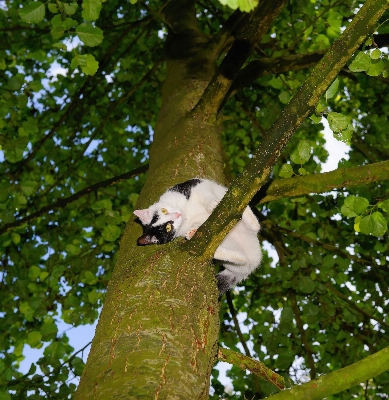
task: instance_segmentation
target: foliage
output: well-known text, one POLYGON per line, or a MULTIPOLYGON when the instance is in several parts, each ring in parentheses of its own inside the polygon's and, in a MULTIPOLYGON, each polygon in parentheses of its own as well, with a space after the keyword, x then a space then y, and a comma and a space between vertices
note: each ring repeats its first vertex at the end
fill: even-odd
MULTIPOLYGON (((4 38, 0 46, 0 126, 1 130, 0 227, 16 224, 0 236, 1 255, 0 284, 0 398, 71 398, 76 385, 68 379, 82 374, 83 362, 57 327, 59 318, 73 326, 91 323, 97 319, 116 258, 119 241, 145 180, 144 174, 92 191, 65 206, 42 213, 26 224, 16 221, 92 185, 132 170, 148 161, 150 144, 161 105, 161 86, 166 76, 163 51, 170 26, 164 19, 159 2, 129 4, 121 1, 85 0, 81 2, 6 2, 0 11, 0 23, 4 38), (43 358, 24 376, 18 371, 25 346, 44 349, 43 358)), ((389 189, 387 180, 349 188, 345 177, 345 190, 275 200, 256 207, 262 222, 261 239, 265 245, 263 266, 231 294, 231 302, 221 299, 221 344, 236 351, 249 347, 249 354, 288 380, 302 382, 344 367, 388 346, 388 247, 389 189), (245 318, 241 335, 234 321, 234 312, 245 318)), ((361 2, 320 0, 310 1, 291 0, 253 51, 245 66, 263 57, 273 62, 274 70, 255 74, 243 87, 236 87, 223 109, 222 139, 228 180, 241 174, 274 121, 309 74, 309 66, 302 58, 296 65, 286 57, 293 55, 320 54, 336 40, 352 18, 361 2)), ((388 120, 388 23, 383 23, 333 82, 308 120, 304 121, 273 170, 273 180, 318 174, 332 149, 324 149, 321 118, 326 117, 336 138, 351 145, 348 158, 339 163, 346 168, 389 159, 388 120)), ((228 395, 214 372, 212 380, 212 399, 263 398, 279 390, 234 366, 228 373, 234 386, 228 395)), ((233 11, 216 1, 196 4, 198 23, 207 38, 216 37, 233 11)), ((389 372, 385 373, 332 398, 383 397, 389 393, 389 372)), ((249 12, 248 2, 227 2, 229 6, 249 12)))

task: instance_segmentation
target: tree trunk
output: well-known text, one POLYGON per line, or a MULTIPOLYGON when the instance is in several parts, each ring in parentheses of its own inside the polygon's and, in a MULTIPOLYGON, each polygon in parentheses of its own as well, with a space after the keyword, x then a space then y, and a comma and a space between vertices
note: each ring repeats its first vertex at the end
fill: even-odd
MULTIPOLYGON (((196 258, 179 249, 176 241, 167 245, 139 247, 135 243, 142 231, 141 226, 131 220, 128 225, 121 241, 119 257, 109 286, 105 303, 99 322, 88 361, 76 397, 78 399, 129 398, 140 399, 144 398, 167 399, 174 398, 195 399, 208 397, 210 374, 216 360, 219 329, 219 315, 218 294, 215 283, 214 270, 209 261, 196 258)), ((138 200, 138 208, 144 208, 155 202, 168 187, 196 176, 209 178, 224 183, 221 141, 216 116, 210 117, 199 113, 193 118, 183 117, 198 101, 215 71, 215 59, 207 54, 203 44, 205 39, 197 28, 193 1, 175 2, 164 11, 174 28, 167 41, 166 79, 163 88, 162 106, 154 134, 154 140, 150 153, 150 165, 147 182, 138 200)))

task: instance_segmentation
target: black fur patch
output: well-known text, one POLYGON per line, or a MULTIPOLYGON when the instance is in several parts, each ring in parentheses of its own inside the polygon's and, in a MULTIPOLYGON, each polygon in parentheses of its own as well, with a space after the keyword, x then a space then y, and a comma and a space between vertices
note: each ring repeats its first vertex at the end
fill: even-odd
POLYGON ((195 178, 186 181, 182 183, 176 185, 169 189, 169 191, 178 192, 184 195, 189 200, 192 188, 199 184, 202 180, 195 178))
POLYGON ((155 212, 153 215, 153 217, 150 223, 150 225, 151 225, 155 224, 158 220, 159 218, 157 213, 155 212))
POLYGON ((235 279, 225 275, 221 275, 220 273, 216 275, 218 290, 219 288, 220 296, 221 296, 226 292, 232 287, 233 287, 235 283, 235 279))
POLYGON ((143 225, 143 235, 138 239, 137 244, 142 245, 154 244, 150 240, 150 238, 155 237, 157 241, 156 245, 157 244, 164 244, 172 241, 175 237, 176 232, 173 226, 173 221, 169 221, 164 224, 156 226, 148 225, 143 225), (168 233, 167 228, 168 223, 171 225, 171 229, 168 233))

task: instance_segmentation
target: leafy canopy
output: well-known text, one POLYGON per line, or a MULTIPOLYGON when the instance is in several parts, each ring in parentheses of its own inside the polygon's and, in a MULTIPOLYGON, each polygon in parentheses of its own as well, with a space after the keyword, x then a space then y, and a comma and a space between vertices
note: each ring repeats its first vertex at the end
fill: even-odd
MULTIPOLYGON (((70 378, 81 375, 84 361, 57 327, 59 318, 74 327, 96 321, 115 260, 119 239, 130 216, 146 175, 141 173, 92 190, 53 209, 51 205, 95 184, 132 170, 146 163, 161 102, 161 86, 166 76, 163 50, 169 28, 161 16, 159 1, 137 2, 86 0, 82 2, 18 2, 11 0, 1 6, 0 21, 3 38, 0 47, 0 143, 1 147, 0 210, 1 231, 0 308, 0 399, 37 398, 43 393, 50 398, 69 399, 76 388, 70 378), (18 370, 25 346, 44 349, 42 358, 23 376, 18 370)), ((297 382, 336 370, 388 345, 388 242, 389 188, 386 180, 349 188, 345 171, 345 190, 275 200, 257 207, 262 219, 261 240, 274 248, 271 253, 265 250, 262 267, 222 302, 220 343, 238 352, 250 343, 249 352, 281 375, 297 382), (245 316, 243 333, 238 336, 233 314, 245 316)), ((267 67, 246 71, 246 83, 239 85, 223 109, 224 117, 222 134, 228 178, 241 173, 266 132, 310 72, 308 68, 315 64, 348 24, 360 4, 353 1, 291 1, 256 48, 246 67, 260 59, 267 67), (313 64, 307 56, 317 57, 313 64)), ((387 160, 389 154, 388 125, 388 23, 384 23, 357 53, 327 91, 309 119, 304 122, 273 171, 273 180, 318 174, 332 149, 324 149, 321 119, 326 117, 335 138, 351 145, 348 157, 339 164, 344 168, 387 160)), ((262 398, 278 390, 234 366, 228 373, 233 382, 233 391, 226 395, 214 369, 212 398, 262 398)), ((197 3, 198 24, 207 37, 215 37, 233 11, 217 2, 197 3)), ((375 397, 389 393, 389 372, 335 397, 341 400, 364 394, 375 397)), ((256 1, 228 1, 220 3, 250 12, 256 1)))

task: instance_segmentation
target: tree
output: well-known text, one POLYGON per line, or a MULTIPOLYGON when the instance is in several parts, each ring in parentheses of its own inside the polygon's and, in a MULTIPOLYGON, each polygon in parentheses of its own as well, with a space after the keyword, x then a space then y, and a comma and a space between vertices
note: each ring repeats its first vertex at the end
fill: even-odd
POLYGON ((0 203, 2 263, 0 399, 49 397, 62 399, 72 397, 77 387, 67 379, 82 375, 83 361, 56 327, 58 317, 75 326, 93 322, 104 303, 92 348, 75 398, 207 398, 212 372, 212 398, 290 398, 294 393, 278 389, 311 379, 311 383, 293 388, 299 398, 385 397, 389 392, 387 248, 388 194, 387 96, 388 74, 386 0, 367 0, 362 7, 351 1, 262 1, 249 12, 244 2, 236 12, 213 1, 206 4, 189 0, 129 4, 119 1, 85 0, 79 3, 6 2, 1 13, 2 30, 7 38, 2 45, 1 112, 4 119, 0 141, 3 151, 0 203), (136 247, 141 230, 132 217, 133 208, 151 205, 168 187, 199 175, 230 185, 229 192, 191 242, 176 240, 164 246, 136 247), (266 249, 261 267, 236 290, 230 292, 219 302, 211 260, 216 248, 251 200, 263 227, 259 238, 274 247, 279 257, 275 265, 266 249), (350 144, 349 156, 334 173, 319 173, 327 157, 320 120, 326 117, 336 138, 350 144), (24 345, 39 348, 45 344, 44 357, 23 376, 18 370, 24 345), (218 358, 232 363, 233 393, 226 395, 213 367, 218 358), (246 334, 237 321, 245 315, 246 334))

